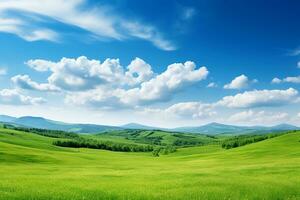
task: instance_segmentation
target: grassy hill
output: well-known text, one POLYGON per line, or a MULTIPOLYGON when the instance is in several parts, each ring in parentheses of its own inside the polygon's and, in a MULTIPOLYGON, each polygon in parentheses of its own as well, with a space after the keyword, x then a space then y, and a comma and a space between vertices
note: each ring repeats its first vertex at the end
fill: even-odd
POLYGON ((51 144, 57 139, 34 134, 0 128, 0 199, 6 200, 11 199, 48 199, 52 200, 63 199, 146 199, 224 199, 300 199, 300 132, 293 132, 277 137, 240 147, 226 150, 219 145, 208 145, 178 149, 175 153, 154 158, 151 153, 117 152, 82 148, 78 149, 58 147, 51 144))
POLYGON ((215 137, 203 135, 187 134, 176 132, 171 132, 159 130, 133 130, 127 129, 129 130, 119 130, 106 132, 95 135, 95 139, 96 138, 104 140, 120 141, 132 143, 138 143, 154 145, 160 145, 164 146, 168 145, 181 146, 188 146, 203 145, 219 141, 215 137))

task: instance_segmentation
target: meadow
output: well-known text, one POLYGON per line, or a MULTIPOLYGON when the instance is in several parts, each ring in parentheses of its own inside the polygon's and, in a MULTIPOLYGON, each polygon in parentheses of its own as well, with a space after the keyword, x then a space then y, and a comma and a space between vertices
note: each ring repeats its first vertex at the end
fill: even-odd
MULTIPOLYGON (((137 199, 159 199, 164 200, 189 199, 279 199, 300 199, 300 132, 292 132, 235 148, 225 149, 218 143, 207 143, 194 147, 178 148, 176 152, 156 157, 152 156, 151 152, 119 152, 96 149, 59 147, 52 144, 58 139, 27 132, 5 129, 0 129, 0 200, 21 199, 27 200, 40 199, 50 200, 67 199, 81 200, 106 199, 116 200, 137 199)), ((113 140, 126 141, 118 135, 102 135, 101 137, 113 140)), ((141 138, 134 138, 138 143, 141 138)), ((86 136, 95 138, 98 136, 86 136)))

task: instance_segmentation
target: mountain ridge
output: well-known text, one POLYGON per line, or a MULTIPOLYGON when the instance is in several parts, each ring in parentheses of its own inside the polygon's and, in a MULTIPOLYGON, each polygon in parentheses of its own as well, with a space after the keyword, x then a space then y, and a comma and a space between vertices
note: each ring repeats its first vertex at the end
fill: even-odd
POLYGON ((129 123, 124 125, 118 126, 114 126, 94 124, 72 123, 68 123, 47 119, 42 117, 26 116, 21 117, 17 118, 6 115, 0 115, 0 122, 9 123, 26 127, 39 128, 44 129, 59 130, 78 133, 99 133, 107 131, 116 130, 132 129, 153 130, 160 130, 178 132, 182 132, 198 134, 214 135, 223 134, 244 134, 265 133, 282 131, 295 130, 299 130, 300 128, 296 126, 289 124, 284 123, 273 126, 242 126, 223 124, 214 122, 199 126, 191 126, 172 128, 168 128, 154 127, 136 123, 129 123))

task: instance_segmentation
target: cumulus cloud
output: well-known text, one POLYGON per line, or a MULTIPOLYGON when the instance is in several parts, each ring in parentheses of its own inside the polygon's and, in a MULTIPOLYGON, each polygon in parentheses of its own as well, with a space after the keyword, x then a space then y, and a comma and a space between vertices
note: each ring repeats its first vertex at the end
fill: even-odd
POLYGON ((45 91, 58 91, 59 89, 55 86, 47 83, 43 84, 35 83, 37 82, 32 81, 28 75, 18 75, 11 78, 12 82, 18 87, 24 89, 32 90, 45 91))
MULTIPOLYGON (((224 89, 243 89, 248 87, 251 81, 248 78, 248 77, 243 74, 235 78, 229 83, 225 85, 224 84, 224 89)), ((257 80, 253 80, 253 82, 257 82, 257 80)))
MULTIPOLYGON (((80 91, 94 89, 98 86, 108 85, 121 87, 125 85, 132 86, 137 85, 143 82, 150 80, 154 74, 150 65, 140 58, 136 58, 127 66, 127 70, 120 64, 119 59, 107 59, 102 63, 98 60, 89 59, 83 56, 76 59, 68 58, 63 58, 58 62, 54 62, 40 59, 34 60, 29 60, 26 64, 31 68, 37 70, 35 71, 44 72, 48 71, 52 73, 48 78, 48 85, 50 85, 54 88, 60 88, 61 90, 72 91, 80 91)), ((38 87, 30 87, 34 89, 38 87)), ((29 77, 25 78, 29 80, 29 77)))
POLYGON ((151 115, 162 116, 169 119, 171 118, 176 119, 199 119, 206 120, 216 115, 216 113, 214 110, 214 106, 210 104, 199 102, 181 102, 168 106, 170 107, 164 108, 151 108, 147 107, 142 109, 141 113, 147 115, 151 115))
POLYGON ((283 78, 283 82, 296 83, 300 83, 300 76, 296 76, 298 77, 286 77, 284 80, 283 78))
POLYGON ((133 106, 161 101, 169 100, 175 92, 189 84, 200 81, 206 78, 208 72, 206 68, 202 67, 198 69, 195 69, 195 64, 191 62, 187 62, 183 64, 179 63, 170 65, 166 71, 154 77, 148 81, 143 82, 139 87, 135 87, 130 89, 119 88, 115 88, 99 87, 93 90, 70 94, 67 97, 68 102, 83 104, 96 104, 101 103, 106 104, 106 102, 112 103, 113 102, 117 102, 117 104, 124 106, 133 106))
MULTIPOLYGON (((124 69, 120 64, 118 59, 107 59, 102 63, 97 60, 90 60, 82 55, 76 59, 68 58, 63 58, 58 62, 53 62, 45 60, 29 60, 27 63, 30 67, 38 71, 49 71, 52 73, 48 78, 48 83, 54 86, 63 90, 74 91, 93 89, 98 85, 103 84, 121 84, 125 81, 124 76, 124 69)), ((135 77, 132 78, 135 79, 135 77)))
POLYGON ((43 98, 39 97, 32 97, 21 94, 18 90, 14 89, 2 89, 4 90, 0 90, 0 103, 3 104, 22 105, 34 105, 41 104, 46 102, 43 98))
POLYGON ((276 77, 272 79, 271 83, 276 84, 278 84, 282 82, 282 80, 276 77))
POLYGON ((128 70, 125 74, 126 78, 127 76, 127 81, 129 85, 134 85, 139 84, 143 82, 147 81, 152 78, 154 73, 153 72, 151 66, 148 64, 143 60, 139 58, 135 58, 130 64, 127 68, 128 70))
POLYGON ((0 31, 15 34, 28 41, 45 40, 55 41, 59 40, 60 33, 52 28, 47 27, 47 22, 59 22, 63 24, 77 27, 92 33, 97 38, 109 38, 119 40, 124 40, 132 37, 146 40, 151 42, 156 46, 164 50, 172 50, 176 49, 175 45, 171 42, 165 39, 159 31, 154 27, 149 25, 145 25, 137 21, 131 21, 118 16, 116 11, 111 8, 106 7, 102 5, 97 7, 88 5, 88 1, 84 0, 45 0, 41 1, 31 0, 20 0, 16 1, 12 0, 2 0, 0 3, 0 31))
POLYGON ((27 65, 31 68, 37 71, 41 72, 45 72, 50 70, 51 69, 55 68, 55 67, 57 63, 55 63, 50 61, 39 59, 35 59, 37 60, 30 60, 24 63, 27 65))
POLYGON ((199 119, 208 118, 213 116, 217 113, 213 110, 213 106, 211 104, 207 104, 199 102, 181 102, 183 103, 178 103, 171 106, 164 110, 164 112, 169 113, 175 115, 179 117, 188 118, 199 119))
POLYGON ((296 84, 300 83, 300 76, 296 76, 298 77, 287 77, 283 79, 275 78, 272 80, 272 83, 277 83, 275 84, 284 83, 298 83, 296 84))
POLYGON ((209 72, 206 67, 202 67, 198 69, 195 69, 196 67, 195 63, 188 61, 184 63, 177 63, 169 65, 166 71, 147 81, 142 83, 140 87, 133 88, 125 91, 119 91, 123 94, 121 98, 123 102, 131 104, 145 103, 160 100, 167 100, 171 97, 173 92, 175 92, 184 87, 190 84, 206 79, 209 72))
POLYGON ((125 68, 120 64, 119 59, 107 59, 102 63, 97 60, 91 60, 83 56, 76 59, 64 58, 57 62, 42 60, 31 60, 27 62, 30 67, 41 72, 49 71, 51 73, 48 78, 48 82, 43 84, 38 84, 34 82, 27 76, 17 76, 12 79, 19 87, 24 89, 47 90, 60 90, 66 92, 66 102, 78 104, 82 105, 86 104, 95 105, 108 105, 115 104, 119 106, 133 106, 161 101, 165 101, 171 99, 174 93, 187 86, 205 79, 209 73, 206 67, 201 67, 197 69, 195 63, 188 61, 184 63, 175 63, 168 66, 166 70, 160 74, 155 74, 150 65, 140 58, 136 58, 125 68))
MULTIPOLYGON (((289 76, 291 77, 287 77, 282 79, 277 78, 277 77, 273 79, 271 83, 279 84, 280 83, 296 83, 296 84, 300 83, 300 76, 289 76)), ((300 60, 297 64, 297 67, 300 68, 300 60)))
POLYGON ((229 117, 227 121, 230 123, 255 124, 274 124, 279 123, 283 121, 287 121, 289 118, 289 117, 288 113, 282 112, 272 112, 260 111, 256 111, 249 109, 251 110, 248 110, 236 113, 229 117))
POLYGON ((225 106, 231 108, 250 108, 254 107, 275 106, 279 106, 295 102, 298 95, 298 91, 292 88, 290 88, 286 90, 259 90, 247 91, 243 93, 239 93, 233 96, 226 96, 216 103, 218 105, 225 106))

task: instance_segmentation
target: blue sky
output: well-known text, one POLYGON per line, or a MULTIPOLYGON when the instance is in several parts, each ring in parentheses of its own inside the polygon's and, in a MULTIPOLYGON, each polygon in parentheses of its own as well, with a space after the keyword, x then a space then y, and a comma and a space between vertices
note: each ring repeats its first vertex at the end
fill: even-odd
POLYGON ((108 1, 68 0, 46 0, 42 2, 31 0, 2 0, 0 6, 0 113, 17 116, 32 115, 70 122, 85 122, 117 125, 133 122, 170 127, 188 125, 199 125, 215 121, 220 123, 249 125, 264 124, 289 123, 300 125, 300 99, 298 94, 300 81, 300 45, 299 8, 300 2, 275 0, 271 1, 206 1, 158 1, 118 0, 108 1))

